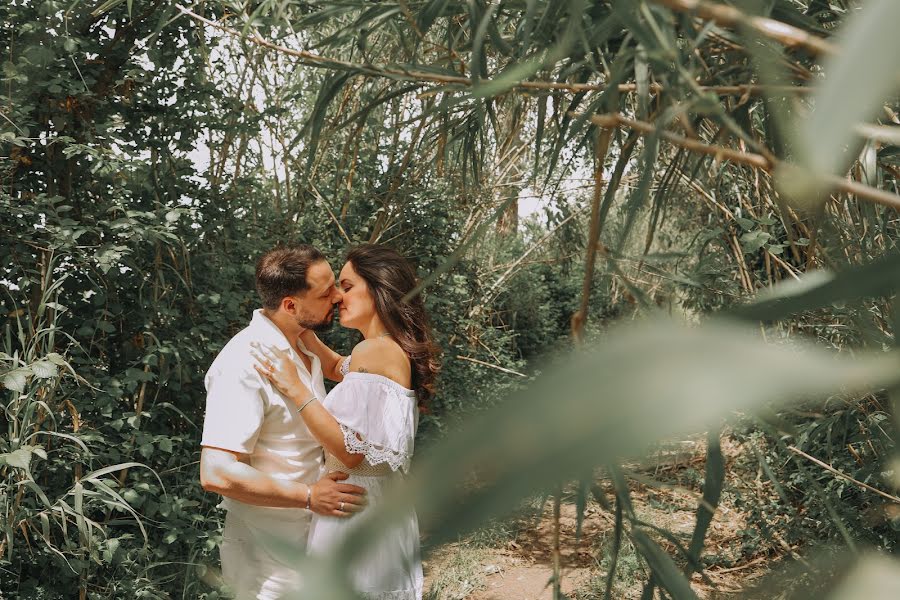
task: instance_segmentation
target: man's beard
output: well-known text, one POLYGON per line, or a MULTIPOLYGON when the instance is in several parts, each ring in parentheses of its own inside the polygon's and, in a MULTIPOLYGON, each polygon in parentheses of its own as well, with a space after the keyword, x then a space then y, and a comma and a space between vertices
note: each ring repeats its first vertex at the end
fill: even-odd
POLYGON ((322 332, 331 329, 333 324, 335 311, 332 309, 325 318, 323 321, 314 321, 304 316, 297 319, 297 324, 302 328, 316 332, 322 332))

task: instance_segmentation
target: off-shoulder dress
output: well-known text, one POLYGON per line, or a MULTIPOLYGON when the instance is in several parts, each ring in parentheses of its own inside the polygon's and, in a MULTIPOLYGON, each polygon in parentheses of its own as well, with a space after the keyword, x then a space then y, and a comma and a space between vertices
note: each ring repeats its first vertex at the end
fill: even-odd
MULTIPOLYGON (((313 515, 308 542, 308 551, 313 554, 326 552, 339 542, 371 511, 379 505, 387 488, 397 479, 408 472, 413 451, 418 415, 415 392, 384 376, 361 372, 349 372, 350 356, 342 365, 343 381, 337 384, 323 401, 323 405, 340 424, 348 452, 366 455, 364 461, 355 469, 348 469, 334 457, 326 454, 326 466, 329 471, 340 470, 350 474, 346 482, 366 488, 368 504, 364 512, 348 519, 313 515)), ((420 556, 418 520, 412 511, 403 521, 382 532, 362 558, 351 566, 351 576, 355 589, 369 600, 421 600, 423 577, 420 556)))

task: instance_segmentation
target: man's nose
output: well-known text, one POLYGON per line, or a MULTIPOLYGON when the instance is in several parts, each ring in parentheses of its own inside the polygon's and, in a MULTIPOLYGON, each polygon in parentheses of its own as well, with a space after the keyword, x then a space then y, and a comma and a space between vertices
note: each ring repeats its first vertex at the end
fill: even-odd
POLYGON ((331 301, 332 301, 332 304, 336 304, 342 301, 342 294, 339 289, 335 289, 334 293, 333 293, 331 301))

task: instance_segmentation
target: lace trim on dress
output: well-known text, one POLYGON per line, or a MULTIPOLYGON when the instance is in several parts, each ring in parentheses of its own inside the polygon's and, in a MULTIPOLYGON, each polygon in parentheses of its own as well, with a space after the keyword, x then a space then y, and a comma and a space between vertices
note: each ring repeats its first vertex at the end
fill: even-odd
POLYGON ((411 461, 411 457, 407 453, 396 452, 392 450, 375 445, 361 438, 360 434, 352 429, 343 424, 339 424, 343 434, 345 447, 348 452, 354 454, 364 454, 367 461, 373 466, 384 463, 388 464, 393 472, 402 469, 404 473, 408 472, 411 461))
POLYGON ((350 371, 350 361, 351 357, 347 356, 341 364, 340 371, 343 376, 346 376, 350 371))

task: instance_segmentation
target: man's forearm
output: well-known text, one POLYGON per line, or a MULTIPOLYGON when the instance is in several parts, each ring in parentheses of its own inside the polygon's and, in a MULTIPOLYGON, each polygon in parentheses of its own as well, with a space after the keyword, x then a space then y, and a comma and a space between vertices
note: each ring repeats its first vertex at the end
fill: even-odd
POLYGON ((310 487, 303 483, 276 479, 244 463, 236 461, 230 464, 218 466, 212 475, 203 482, 204 489, 211 491, 247 504, 271 507, 305 508, 310 487))

